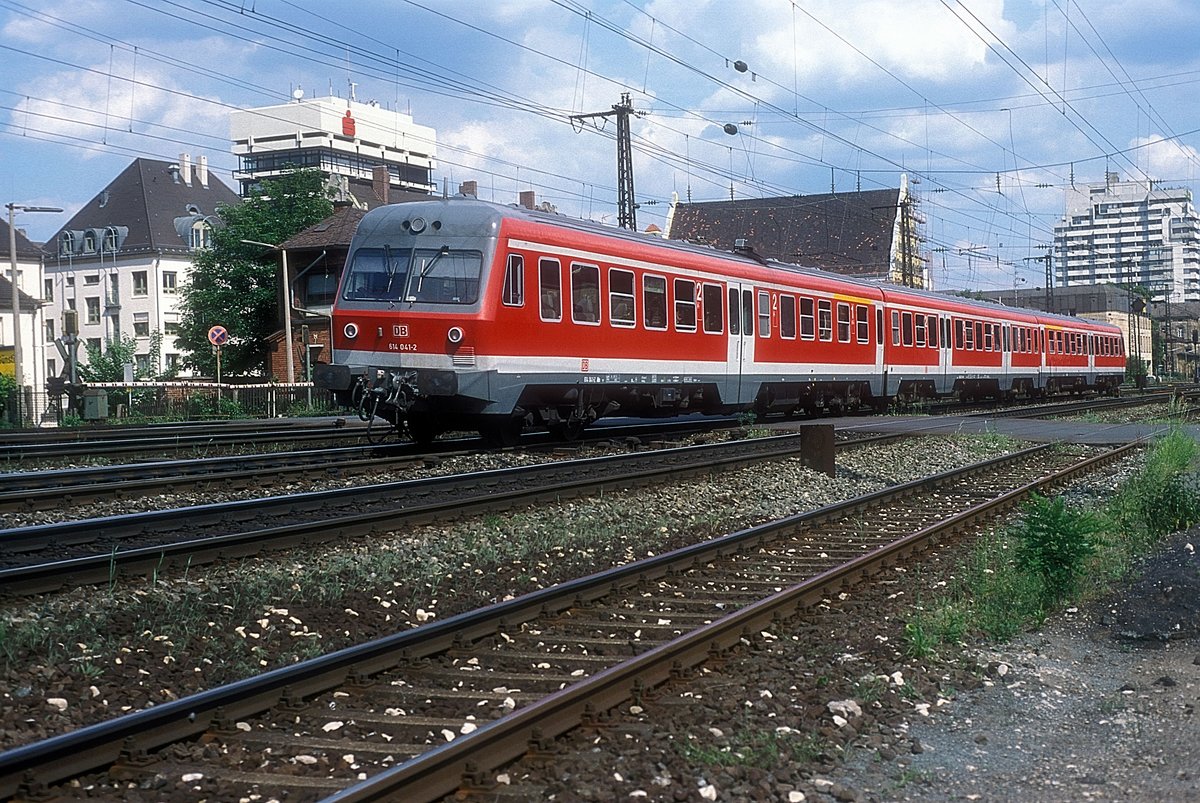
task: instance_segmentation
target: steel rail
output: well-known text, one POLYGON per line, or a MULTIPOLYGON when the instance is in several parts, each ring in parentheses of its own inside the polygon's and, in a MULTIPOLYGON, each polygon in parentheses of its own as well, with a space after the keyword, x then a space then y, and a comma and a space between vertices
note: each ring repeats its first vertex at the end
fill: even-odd
MULTIPOLYGON (((1137 443, 1122 446, 1010 491, 740 609, 724 617, 595 674, 438 747, 381 772, 342 791, 323 798, 324 803, 363 803, 367 801, 432 801, 453 793, 481 776, 524 756, 531 745, 555 737, 620 705, 735 646, 749 634, 769 628, 780 620, 810 608, 839 590, 900 562, 909 554, 928 548, 942 537, 955 534, 1020 502, 1032 493, 1070 480, 1141 445, 1137 443)), ((789 526, 780 521, 742 534, 748 541, 769 539, 776 528, 789 526)))
POLYGON ((796 434, 542 464, 273 497, 0 530, 0 551, 13 554, 109 537, 143 537, 148 530, 173 531, 182 526, 238 526, 243 522, 256 522, 268 514, 289 516, 333 506, 354 508, 352 514, 194 538, 35 565, 0 569, 0 593, 39 593, 59 588, 65 583, 81 584, 111 581, 120 575, 156 572, 219 558, 254 554, 267 545, 275 547, 367 534, 409 523, 421 523, 477 511, 577 495, 598 490, 654 482, 796 455, 802 437, 796 434))
MULTIPOLYGON (((327 691, 353 677, 366 677, 395 665, 398 661, 437 654, 459 644, 494 635, 499 622, 507 626, 603 597, 642 578, 655 578, 690 567, 708 558, 738 552, 801 525, 842 518, 848 513, 883 504, 923 488, 954 482, 1004 463, 1022 460, 1050 447, 1039 446, 993 460, 882 490, 878 492, 619 567, 358 646, 347 648, 303 663, 270 671, 260 676, 161 705, 0 754, 0 796, 12 795, 24 781, 33 787, 71 777, 117 760, 123 752, 129 756, 198 734, 218 722, 229 722, 259 713, 286 699, 298 699, 327 691)), ((440 783, 459 782, 463 759, 438 751, 436 759, 425 759, 443 766, 431 775, 428 764, 419 773, 423 778, 436 777, 440 783)), ((616 690, 626 686, 625 670, 614 669, 601 674, 616 690)), ((552 706, 576 716, 578 706, 557 695, 552 706)), ((1122 455, 1122 449, 1088 460, 1087 465, 1122 455)), ((403 764, 405 775, 416 772, 417 764, 403 764)), ((830 576, 822 575, 822 588, 836 581, 830 576)), ((677 654, 692 655, 693 644, 677 654)), ((649 677, 661 677, 663 670, 655 669, 649 677)), ((618 694, 609 691, 604 699, 615 699, 618 694)), ((366 793, 357 787, 354 795, 366 793)))

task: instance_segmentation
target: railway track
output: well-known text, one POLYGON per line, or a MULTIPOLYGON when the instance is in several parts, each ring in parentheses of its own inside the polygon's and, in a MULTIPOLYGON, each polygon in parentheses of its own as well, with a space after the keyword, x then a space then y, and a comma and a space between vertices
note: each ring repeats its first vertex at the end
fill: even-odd
MULTIPOLYGON (((0 754, 0 795, 54 794, 53 784, 106 767, 106 771, 80 780, 96 794, 117 794, 124 784, 145 785, 172 799, 236 799, 254 789, 298 800, 435 800, 464 786, 486 785, 496 769, 578 725, 596 718, 739 643, 747 634, 772 627, 884 567, 907 561, 924 548, 1014 505, 1031 492, 1098 468, 1135 447, 1129 446, 1101 453, 1039 447, 650 558, 204 693, 0 754)), ((513 800, 537 790, 512 789, 513 800)))
POLYGON ((31 461, 58 458, 81 459, 104 459, 134 455, 172 453, 266 443, 306 443, 366 439, 367 426, 355 420, 322 418, 312 419, 261 420, 164 424, 141 427, 125 427, 40 430, 23 430, 0 437, 0 465, 19 465, 31 461))
MULTIPOLYGON (((8 594, 45 592, 69 585, 110 582, 124 574, 159 574, 173 567, 188 567, 223 558, 239 557, 266 549, 344 539, 485 510, 503 510, 544 500, 589 494, 735 468, 753 462, 795 456, 801 447, 801 435, 787 435, 583 459, 346 488, 0 530, 0 590, 8 594)), ((894 439, 890 434, 853 443, 894 439)))

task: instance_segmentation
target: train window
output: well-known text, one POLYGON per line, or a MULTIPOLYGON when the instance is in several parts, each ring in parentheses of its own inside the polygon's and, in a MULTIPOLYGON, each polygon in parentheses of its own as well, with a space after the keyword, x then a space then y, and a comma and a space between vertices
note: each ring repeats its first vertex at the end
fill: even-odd
POLYGON ((983 330, 984 326, 982 322, 977 321, 974 325, 975 335, 975 346, 976 350, 983 350, 984 346, 983 330))
POLYGON ((502 303, 507 306, 519 307, 524 305, 524 270, 523 257, 518 254, 510 254, 508 257, 502 295, 502 303))
POLYGON ((989 351, 995 350, 994 334, 992 325, 984 325, 984 350, 989 351))
POLYGON ((677 331, 696 331, 696 291, 695 282, 683 279, 675 279, 673 283, 674 299, 675 327, 677 331))
POLYGON ((876 326, 876 344, 882 346, 884 342, 884 313, 882 307, 876 307, 876 318, 875 322, 876 326))
POLYGON ((452 250, 447 246, 435 249, 412 249, 409 264, 408 285, 404 299, 408 302, 422 302, 452 304, 472 304, 477 301, 480 277, 482 270, 482 253, 478 251, 452 250))
POLYGON ((865 305, 856 305, 855 309, 856 327, 856 338, 858 343, 868 343, 870 338, 869 331, 869 308, 865 305))
POLYGON ((600 312, 599 267, 594 265, 572 263, 570 269, 572 312, 572 321, 579 323, 600 323, 600 312))
POLYGON ((891 314, 892 346, 898 346, 901 342, 901 336, 900 315, 899 311, 893 310, 891 314))
POLYGON ((918 313, 915 317, 915 345, 923 348, 926 344, 926 316, 918 313))
POLYGON ((949 347, 951 340, 951 321, 949 317, 944 317, 941 319, 942 327, 942 334, 941 341, 944 347, 949 347))
POLYGON ((965 327, 965 344, 964 348, 969 351, 975 349, 975 341, 974 337, 975 333, 975 326, 969 321, 967 321, 965 327))
POLYGON ((783 339, 795 339, 797 334, 796 323, 796 297, 789 295, 780 295, 780 334, 783 339))
POLYGON ((832 340, 832 303, 828 300, 818 300, 818 335, 820 340, 824 341, 828 341, 832 340))
POLYGON ((1005 353, 1010 351, 1010 326, 1003 326, 1002 328, 1003 340, 1002 349, 1005 353))
POLYGON ((837 306, 837 337, 839 342, 847 343, 851 341, 851 326, 850 305, 840 301, 837 306))
POLYGON ((609 298, 610 320, 614 326, 633 326, 635 322, 635 278, 633 272, 619 269, 610 269, 608 274, 609 284, 609 298))
POLYGON ((550 259, 540 259, 539 264, 540 313, 541 320, 558 321, 562 319, 561 298, 561 271, 559 261, 550 259))
POLYGON ((753 336, 754 332, 754 315, 755 317, 753 291, 749 289, 742 289, 742 298, 741 311, 743 323, 743 330, 742 334, 745 336, 753 336))
POLYGON ((731 287, 728 291, 729 317, 729 328, 730 334, 735 335, 740 334, 740 316, 739 293, 738 289, 731 287))
POLYGON ((705 283, 702 287, 702 309, 703 331, 706 333, 719 334, 723 332, 723 319, 722 288, 718 285, 705 283))
POLYGON ((965 347, 964 332, 964 322, 960 319, 955 319, 954 323, 955 329, 955 348, 962 351, 965 347))
POLYGON ((909 312, 902 312, 902 333, 903 345, 908 346, 912 346, 914 341, 914 330, 913 313, 909 312))
POLYGON ((771 327, 770 310, 770 296, 768 292, 761 290, 758 294, 758 333, 759 337, 766 338, 770 336, 771 327))
POLYGON ((800 332, 801 338, 809 340, 814 339, 815 335, 814 299, 801 297, 800 302, 800 332))
POLYGON ((644 326, 648 329, 663 330, 667 328, 666 278, 660 276, 646 275, 642 279, 643 296, 644 326))
POLYGON ((408 264, 412 249, 360 248, 353 255, 343 287, 343 297, 348 300, 398 300, 402 298, 407 279, 408 264))

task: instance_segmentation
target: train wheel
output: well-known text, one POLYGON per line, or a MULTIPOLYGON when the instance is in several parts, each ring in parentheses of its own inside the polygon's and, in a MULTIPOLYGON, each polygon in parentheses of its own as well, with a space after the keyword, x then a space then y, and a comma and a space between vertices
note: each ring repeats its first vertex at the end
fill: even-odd
POLYGON ((432 416, 424 415, 415 415, 408 418, 407 423, 408 431, 413 441, 422 446, 429 446, 443 430, 432 416))
POLYGON ((559 421, 549 425, 548 429, 551 436, 557 440, 572 442, 578 439, 586 426, 582 420, 570 420, 568 421, 559 421))
POLYGON ((498 422, 490 422, 482 426, 479 431, 482 438, 489 446, 498 447, 511 447, 518 444, 523 427, 523 422, 520 418, 502 420, 498 422))

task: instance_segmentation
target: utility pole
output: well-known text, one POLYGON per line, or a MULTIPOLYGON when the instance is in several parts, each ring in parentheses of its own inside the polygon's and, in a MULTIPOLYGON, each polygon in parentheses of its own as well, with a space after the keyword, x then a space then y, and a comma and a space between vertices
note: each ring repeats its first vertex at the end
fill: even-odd
MULTIPOLYGON (((1023 258, 1023 261, 1040 261, 1045 263, 1045 296, 1044 300, 1045 310, 1048 314, 1053 312, 1053 281, 1052 258, 1052 252, 1048 250, 1043 256, 1023 258)), ((1039 248, 1044 247, 1048 249, 1051 246, 1038 246, 1039 248)))
POLYGON ((622 93, 621 102, 615 105, 608 111, 571 115, 569 119, 580 121, 593 118, 616 117, 617 127, 618 223, 621 227, 637 231, 629 116, 633 114, 642 116, 645 112, 634 112, 629 93, 622 93))

